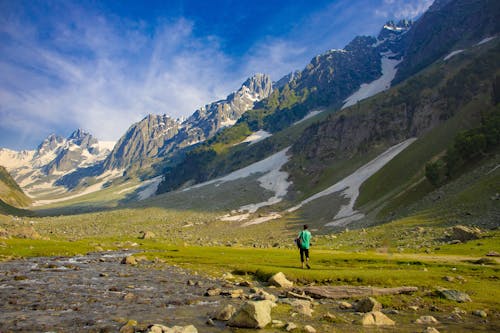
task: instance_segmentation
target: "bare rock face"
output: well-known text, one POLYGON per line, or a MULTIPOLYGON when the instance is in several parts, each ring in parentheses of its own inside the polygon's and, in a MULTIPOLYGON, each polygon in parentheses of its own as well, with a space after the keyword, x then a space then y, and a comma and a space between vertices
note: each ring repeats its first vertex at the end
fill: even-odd
POLYGON ((263 328, 271 322, 271 308, 277 305, 270 301, 265 300, 263 301, 249 301, 243 304, 241 308, 231 317, 228 323, 229 326, 243 328, 263 328))
POLYGON ((364 326, 394 326, 395 324, 396 323, 381 312, 377 311, 373 311, 375 312, 370 312, 365 314, 362 318, 360 323, 364 326))
POLYGON ((289 288, 293 287, 293 282, 287 280, 286 276, 281 272, 277 273, 270 278, 268 282, 272 285, 282 288, 289 288))

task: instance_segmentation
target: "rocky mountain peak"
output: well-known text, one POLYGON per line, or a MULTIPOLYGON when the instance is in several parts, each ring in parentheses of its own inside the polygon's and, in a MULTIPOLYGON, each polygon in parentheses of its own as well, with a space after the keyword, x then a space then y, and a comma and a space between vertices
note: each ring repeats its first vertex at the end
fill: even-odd
POLYGON ((47 151, 55 149, 56 147, 64 142, 64 138, 53 133, 43 140, 41 144, 37 147, 37 151, 41 152, 42 151, 47 151))
POLYGON ((260 73, 258 73, 253 76, 247 79, 242 85, 243 86, 239 89, 242 90, 246 87, 250 93, 259 96, 269 96, 272 90, 272 81, 269 75, 260 73))

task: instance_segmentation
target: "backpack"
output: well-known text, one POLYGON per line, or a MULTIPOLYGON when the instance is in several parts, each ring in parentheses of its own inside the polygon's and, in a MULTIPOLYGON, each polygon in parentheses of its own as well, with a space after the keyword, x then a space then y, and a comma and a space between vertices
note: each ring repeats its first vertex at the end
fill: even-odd
POLYGON ((302 232, 295 240, 296 243, 298 248, 301 249, 302 247, 302 238, 301 240, 302 232))

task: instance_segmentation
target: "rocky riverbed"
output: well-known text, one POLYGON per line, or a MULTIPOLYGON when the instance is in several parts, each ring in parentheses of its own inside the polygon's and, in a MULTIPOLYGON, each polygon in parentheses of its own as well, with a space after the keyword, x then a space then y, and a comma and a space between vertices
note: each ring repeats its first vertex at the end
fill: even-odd
POLYGON ((215 279, 191 273, 179 268, 148 260, 139 256, 131 257, 131 251, 91 253, 84 256, 70 257, 44 257, 0 262, 0 332, 188 332, 336 332, 372 332, 376 331, 423 332, 430 326, 444 331, 463 332, 495 330, 495 324, 491 323, 486 313, 478 314, 435 312, 431 316, 418 309, 418 301, 406 311, 382 308, 381 304, 366 295, 383 295, 415 292, 412 288, 379 288, 344 286, 328 287, 294 287, 284 276, 280 276, 281 282, 258 285, 248 281, 236 280, 229 273, 221 279, 215 279), (255 315, 256 322, 265 329, 241 328, 249 323, 253 326, 253 320, 237 309, 244 309, 248 312, 262 312, 255 315), (177 331, 166 328, 178 327, 177 331))

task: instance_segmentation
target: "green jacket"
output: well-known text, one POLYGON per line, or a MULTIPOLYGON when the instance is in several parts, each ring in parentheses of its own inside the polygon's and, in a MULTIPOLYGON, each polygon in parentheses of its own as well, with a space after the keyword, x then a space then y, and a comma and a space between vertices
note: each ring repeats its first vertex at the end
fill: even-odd
POLYGON ((309 249, 310 245, 311 234, 308 230, 304 230, 299 233, 298 238, 302 239, 301 240, 301 248, 304 249, 309 249))

